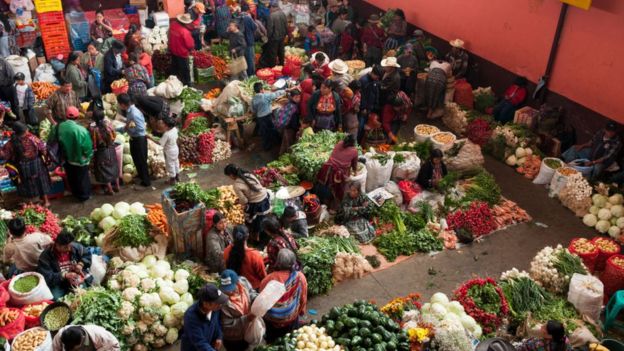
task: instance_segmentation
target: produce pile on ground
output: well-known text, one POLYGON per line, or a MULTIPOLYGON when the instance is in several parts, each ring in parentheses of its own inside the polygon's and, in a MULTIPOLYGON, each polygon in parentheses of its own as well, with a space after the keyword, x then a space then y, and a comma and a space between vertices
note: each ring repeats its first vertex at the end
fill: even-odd
POLYGON ((598 232, 603 234, 608 233, 613 239, 620 239, 622 228, 624 228, 624 196, 618 193, 608 197, 606 195, 598 194, 594 194, 591 198, 591 205, 588 209, 589 213, 583 216, 583 222, 586 226, 595 228, 598 232))
POLYGON ((48 209, 40 205, 26 204, 21 207, 21 209, 16 212, 16 216, 21 217, 24 221, 26 225, 26 233, 39 232, 49 234, 54 240, 61 230, 58 217, 48 209))
POLYGON ((334 133, 327 131, 322 131, 314 134, 302 136, 296 144, 291 147, 291 159, 293 164, 299 171, 302 179, 314 181, 318 172, 323 164, 327 161, 336 144, 346 136, 342 133, 334 133))
POLYGON ((587 270, 582 261, 578 256, 571 253, 560 245, 553 248, 548 246, 538 252, 531 263, 530 275, 532 279, 547 290, 554 293, 561 293, 567 291, 571 277, 574 273, 587 274, 587 270))

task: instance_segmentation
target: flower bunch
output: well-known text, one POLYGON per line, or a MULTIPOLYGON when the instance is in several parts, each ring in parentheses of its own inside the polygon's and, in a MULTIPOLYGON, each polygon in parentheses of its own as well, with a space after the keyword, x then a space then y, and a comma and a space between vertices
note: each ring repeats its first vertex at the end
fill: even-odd
POLYGON ((492 131, 488 122, 481 118, 477 118, 470 122, 466 128, 466 133, 469 140, 474 143, 480 146, 484 145, 488 142, 492 135, 492 131))
POLYGON ((26 224, 26 233, 40 232, 48 234, 54 239, 61 232, 61 228, 58 217, 47 208, 39 205, 31 204, 26 204, 18 211, 17 216, 23 218, 26 224))
POLYGON ((421 308, 420 298, 421 298, 420 294, 416 293, 411 293, 404 297, 397 297, 381 308, 381 312, 386 314, 395 321, 399 322, 402 320, 404 312, 407 311, 421 308))
POLYGON ((410 343, 415 344, 421 344, 424 342, 428 341, 430 339, 431 331, 429 328, 417 327, 415 328, 411 328, 407 330, 407 332, 409 339, 410 343))
POLYGON ((475 201, 475 202, 471 203, 468 209, 464 210, 458 210, 448 215, 446 220, 450 229, 456 231, 460 229, 466 229, 475 237, 479 237, 490 233, 497 228, 490 208, 486 202, 475 201))
POLYGON ((480 324, 483 329, 483 333, 487 334, 495 331, 497 327, 501 325, 503 317, 509 313, 509 306, 501 288, 497 284, 494 279, 488 277, 484 279, 480 278, 472 279, 466 282, 455 291, 455 297, 461 304, 464 308, 466 313, 472 317, 480 324))

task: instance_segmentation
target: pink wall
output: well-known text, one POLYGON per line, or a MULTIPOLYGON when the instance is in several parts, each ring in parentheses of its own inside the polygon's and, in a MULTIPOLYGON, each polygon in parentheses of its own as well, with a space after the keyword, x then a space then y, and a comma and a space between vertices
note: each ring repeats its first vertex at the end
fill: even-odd
MULTIPOLYGON (((544 73, 561 5, 557 0, 366 0, 381 9, 400 7, 404 10, 409 22, 439 37, 446 39, 463 38, 468 50, 513 72, 525 76, 534 82, 544 73)), ((624 0, 594 0, 591 9, 587 11, 570 7, 549 89, 610 118, 624 123, 624 90, 621 86, 624 74, 624 0)))

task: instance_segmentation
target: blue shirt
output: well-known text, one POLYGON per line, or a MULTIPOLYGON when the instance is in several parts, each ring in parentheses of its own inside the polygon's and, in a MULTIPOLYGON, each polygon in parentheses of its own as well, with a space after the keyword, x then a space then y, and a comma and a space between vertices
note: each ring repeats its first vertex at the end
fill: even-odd
POLYGON ((246 43, 248 47, 253 47, 253 46, 255 42, 255 34, 257 27, 254 21, 249 14, 243 14, 242 17, 242 29, 245 39, 246 43))
POLYGON ((131 105, 128 109, 126 119, 128 124, 132 121, 136 125, 132 128, 128 128, 128 134, 132 137, 142 137, 146 135, 146 130, 145 119, 143 114, 135 105, 131 105))
POLYGON ((255 95, 252 99, 251 108, 252 112, 259 118, 266 117, 272 114, 272 102, 276 99, 284 95, 286 93, 283 91, 279 91, 272 93, 259 93, 255 95))
POLYGON ((184 314, 184 327, 181 342, 181 351, 216 351, 212 346, 216 340, 222 340, 223 336, 220 323, 220 311, 213 311, 209 318, 199 310, 199 302, 195 302, 184 314))

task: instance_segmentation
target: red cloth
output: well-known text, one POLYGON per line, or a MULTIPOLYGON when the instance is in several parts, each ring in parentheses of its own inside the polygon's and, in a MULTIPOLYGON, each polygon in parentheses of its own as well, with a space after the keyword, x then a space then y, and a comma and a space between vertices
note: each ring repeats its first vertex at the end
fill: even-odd
POLYGON ((361 44, 365 44, 369 47, 383 48, 384 44, 385 33, 382 29, 377 26, 368 26, 362 30, 361 39, 361 44))
POLYGON ((300 102, 300 115, 302 119, 307 118, 309 113, 308 108, 308 101, 310 100, 313 93, 313 80, 310 78, 303 80, 300 84, 302 94, 300 102))
POLYGON ((355 39, 349 33, 345 32, 344 31, 341 35, 340 46, 343 54, 350 53, 352 50, 354 46, 355 39))
POLYGON ((391 132, 392 134, 391 124, 393 120, 394 120, 396 116, 396 112, 392 106, 392 105, 387 104, 383 106, 382 115, 382 126, 384 130, 388 136, 391 132))
POLYGON ((512 105, 516 106, 522 103, 525 99, 527 95, 527 91, 525 87, 520 87, 514 84, 509 87, 505 92, 504 97, 505 95, 505 99, 509 100, 512 104, 512 105))
POLYGON ((332 74, 332 73, 328 65, 329 64, 327 64, 320 66, 316 61, 312 61, 312 66, 314 69, 316 71, 324 77, 322 78, 328 79, 332 74))
POLYGON ((343 145, 345 141, 340 141, 334 148, 330 157, 328 161, 334 167, 342 169, 349 176, 349 167, 355 171, 357 169, 358 155, 357 149, 355 147, 351 147, 345 148, 343 145))
MULTIPOLYGON (((262 280, 267 276, 266 270, 264 264, 264 260, 261 254, 256 250, 252 248, 246 248, 246 252, 245 257, 241 266, 239 274, 245 277, 250 283, 255 290, 259 288, 262 280)), ((227 262, 233 246, 230 245, 225 248, 223 253, 225 262, 227 262)))
POLYGON ((187 58, 192 50, 194 49, 195 43, 189 28, 177 21, 173 21, 169 33, 169 49, 172 54, 178 57, 187 58))
POLYGON ((154 75, 153 74, 153 68, 152 59, 150 55, 144 52, 140 55, 139 59, 139 63, 146 68, 147 71, 150 76, 154 75))

